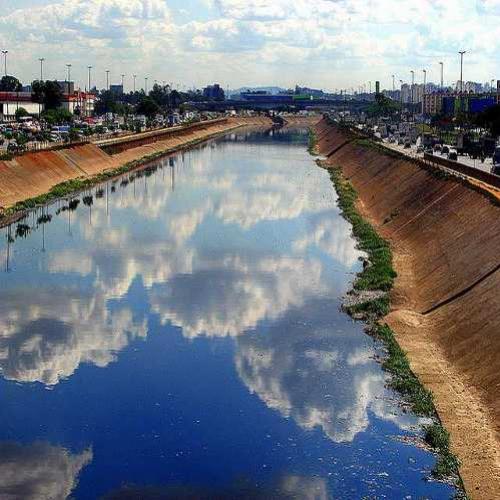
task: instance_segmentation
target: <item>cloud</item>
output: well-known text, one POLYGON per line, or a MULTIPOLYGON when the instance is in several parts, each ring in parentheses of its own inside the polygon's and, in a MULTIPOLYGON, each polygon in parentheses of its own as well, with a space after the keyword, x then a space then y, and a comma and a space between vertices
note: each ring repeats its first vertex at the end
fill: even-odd
POLYGON ((32 78, 36 71, 34 63, 42 52, 52 55, 47 60, 47 71, 63 73, 65 63, 69 60, 74 63, 74 74, 83 84, 87 64, 95 64, 96 78, 102 85, 105 66, 110 68, 113 75, 120 75, 131 67, 135 73, 160 79, 182 81, 190 86, 194 80, 199 86, 215 79, 233 86, 272 83, 288 86, 298 83, 334 88, 357 86, 360 82, 377 79, 390 86, 390 75, 394 73, 406 80, 410 69, 428 68, 430 79, 439 80, 438 61, 445 60, 445 76, 450 82, 458 78, 458 50, 464 48, 470 51, 466 74, 467 79, 487 81, 498 71, 497 54, 500 42, 500 6, 497 0, 457 0, 453 2, 442 0, 408 0, 402 9, 399 0, 326 0, 289 2, 285 0, 199 0, 200 8, 190 7, 191 20, 185 23, 187 6, 176 0, 47 0, 43 1, 26 0, 14 11, 10 10, 0 21, 0 42, 11 49, 13 65, 24 79, 32 78))
POLYGON ((28 445, 24 445, 12 442, 0 442, 0 498, 7 500, 21 499, 26 500, 38 500, 42 499, 63 500, 69 497, 77 484, 78 476, 84 467, 92 461, 93 454, 91 449, 85 450, 78 454, 74 454, 61 447, 56 447, 44 442, 39 442, 28 445))
POLYGON ((394 403, 388 401, 385 386, 385 378, 378 365, 373 359, 375 353, 362 331, 352 331, 341 317, 335 314, 335 305, 327 301, 316 300, 307 303, 299 310, 292 308, 263 335, 252 332, 238 338, 235 362, 239 376, 252 393, 256 394, 268 407, 277 411, 283 416, 295 420, 298 425, 307 430, 319 428, 334 442, 350 442, 360 433, 366 430, 370 424, 369 411, 404 428, 411 424, 411 418, 403 416, 394 403), (307 323, 300 320, 305 317, 310 318, 307 323))

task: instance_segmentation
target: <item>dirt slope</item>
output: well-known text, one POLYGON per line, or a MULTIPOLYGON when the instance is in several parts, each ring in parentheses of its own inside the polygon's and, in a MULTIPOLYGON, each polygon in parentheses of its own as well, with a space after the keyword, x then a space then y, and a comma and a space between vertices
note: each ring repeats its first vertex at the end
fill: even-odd
POLYGON ((392 311, 387 318, 403 348, 407 351, 414 371, 435 394, 438 412, 452 436, 452 447, 462 461, 462 475, 468 491, 473 498, 489 499, 500 498, 500 272, 500 207, 492 203, 488 197, 457 180, 438 178, 411 161, 393 157, 359 144, 323 121, 317 128, 320 152, 329 157, 328 162, 340 167, 359 193, 359 207, 365 215, 392 244, 398 277, 392 296, 392 311))
POLYGON ((0 211, 11 206, 20 201, 46 193, 54 186, 65 181, 82 177, 91 176, 110 169, 115 168, 134 160, 138 160, 153 153, 167 152, 198 140, 202 140, 216 134, 231 130, 244 125, 272 126, 271 120, 265 117, 232 118, 224 122, 218 122, 199 128, 182 130, 166 139, 157 141, 131 148, 126 145, 121 148, 121 152, 115 155, 109 154, 93 144, 75 146, 62 149, 29 153, 17 157, 11 161, 0 161, 0 211))

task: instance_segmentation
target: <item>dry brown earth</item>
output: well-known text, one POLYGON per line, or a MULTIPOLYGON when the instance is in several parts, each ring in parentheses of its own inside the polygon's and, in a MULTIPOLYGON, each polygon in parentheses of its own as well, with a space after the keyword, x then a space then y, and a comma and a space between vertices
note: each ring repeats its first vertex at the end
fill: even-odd
POLYGON ((426 386, 434 393, 438 412, 452 439, 452 448, 462 461, 461 471, 467 491, 473 499, 500 499, 500 207, 487 196, 466 183, 453 178, 441 179, 413 162, 391 156, 352 141, 350 136, 323 121, 316 126, 320 152, 326 156, 331 165, 340 167, 359 194, 359 209, 392 245, 396 270, 398 274, 392 296, 392 310, 386 320, 395 332, 398 342, 407 351, 412 368, 426 386))

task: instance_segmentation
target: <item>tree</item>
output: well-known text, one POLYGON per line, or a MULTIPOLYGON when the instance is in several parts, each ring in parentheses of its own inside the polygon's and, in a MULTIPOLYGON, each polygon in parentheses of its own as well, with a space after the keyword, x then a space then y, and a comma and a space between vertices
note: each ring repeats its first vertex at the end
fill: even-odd
POLYGON ((22 90, 22 86, 18 79, 12 76, 6 76, 8 75, 1 77, 0 84, 0 91, 9 92, 17 92, 22 90))
POLYGON ((32 93, 34 101, 39 103, 43 103, 46 110, 59 108, 61 106, 63 94, 59 84, 55 81, 42 81, 38 80, 33 82, 32 87, 32 93))
POLYGON ((51 125, 66 123, 71 123, 73 116, 69 111, 61 108, 57 109, 53 109, 45 110, 43 114, 43 118, 51 125))
POLYGON ((477 116, 475 120, 476 124, 480 126, 489 130, 492 136, 496 137, 500 136, 500 105, 497 104, 488 108, 482 112, 477 116))
POLYGON ((148 97, 144 97, 139 103, 136 108, 136 113, 145 115, 146 117, 151 118, 155 116, 160 110, 158 105, 152 98, 148 97))
POLYGON ((29 114, 27 110, 25 108, 21 107, 17 109, 15 113, 16 120, 18 120, 23 117, 29 116, 29 114))

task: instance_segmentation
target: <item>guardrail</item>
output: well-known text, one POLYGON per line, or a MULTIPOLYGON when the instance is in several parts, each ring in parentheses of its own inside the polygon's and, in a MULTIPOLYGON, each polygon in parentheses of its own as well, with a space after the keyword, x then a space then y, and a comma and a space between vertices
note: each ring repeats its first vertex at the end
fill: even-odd
POLYGON ((426 153, 424 156, 425 161, 437 164, 451 170, 488 184, 500 189, 500 176, 463 164, 459 162, 453 161, 426 153))

